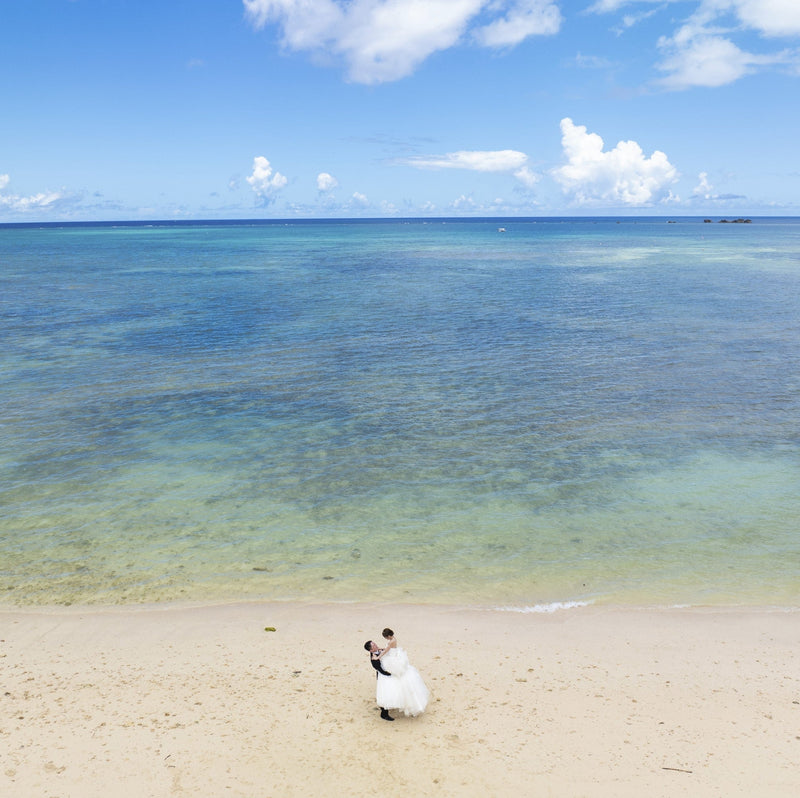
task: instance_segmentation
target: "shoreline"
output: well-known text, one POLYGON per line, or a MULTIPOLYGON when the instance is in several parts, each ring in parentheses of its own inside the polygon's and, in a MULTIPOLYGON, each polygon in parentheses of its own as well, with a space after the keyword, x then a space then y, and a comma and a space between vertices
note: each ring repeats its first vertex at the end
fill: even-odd
POLYGON ((302 623, 306 613, 324 613, 357 617, 362 614, 439 615, 456 613, 471 616, 491 615, 527 618, 563 618, 594 615, 613 616, 682 616, 739 615, 744 616, 800 613, 800 604, 717 604, 713 603, 657 604, 634 604, 573 600, 527 605, 492 603, 398 601, 299 600, 298 599, 226 599, 159 601, 144 603, 92 604, 0 605, 0 623, 13 622, 36 616, 68 619, 99 618, 116 615, 141 616, 141 620, 157 615, 197 615, 210 612, 213 616, 228 614, 238 619, 253 616, 260 612, 273 612, 302 623))
POLYGON ((796 795, 800 789, 800 657, 796 608, 714 607, 670 608, 588 606, 553 612, 528 613, 449 605, 426 605, 249 602, 191 606, 137 605, 0 608, 0 651, 4 676, 4 716, 0 736, 8 755, 0 781, 5 795, 105 796, 112 780, 121 795, 174 795, 301 796, 310 790, 354 795, 485 796, 528 790, 528 794, 565 796, 796 795), (388 724, 378 718, 373 674, 362 645, 388 624, 432 691, 426 714, 388 724))

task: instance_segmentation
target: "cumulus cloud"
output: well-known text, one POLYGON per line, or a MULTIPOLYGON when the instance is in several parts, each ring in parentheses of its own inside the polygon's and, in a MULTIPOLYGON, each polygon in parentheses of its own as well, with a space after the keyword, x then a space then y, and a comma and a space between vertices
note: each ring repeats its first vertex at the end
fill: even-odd
POLYGON ((531 170, 526 166, 522 166, 520 169, 516 170, 513 174, 526 188, 531 189, 533 188, 535 184, 539 182, 540 176, 531 170))
POLYGON ((47 191, 28 196, 21 196, 4 192, 10 181, 10 176, 4 173, 0 178, 0 209, 23 213, 43 209, 51 209, 65 201, 67 197, 64 192, 47 191))
POLYGON ((700 197, 706 199, 712 198, 712 187, 708 180, 708 176, 706 172, 701 172, 698 176, 699 181, 692 194, 693 197, 700 197))
POLYGON ((474 199, 470 196, 462 194, 456 199, 452 201, 448 206, 454 210, 461 211, 474 211, 478 206, 474 199))
POLYGON ((463 40, 472 24, 475 41, 490 47, 511 46, 532 35, 547 35, 557 32, 561 19, 557 5, 551 0, 243 0, 246 16, 257 30, 273 22, 280 28, 283 47, 341 59, 346 65, 348 78, 356 82, 371 84, 400 79, 410 74, 433 53, 451 48, 463 40))
POLYGON ((326 172, 318 173, 317 180, 317 185, 318 191, 325 193, 331 191, 338 186, 338 181, 333 176, 326 172))
POLYGON ((363 208, 367 207, 369 203, 367 196, 362 193, 358 192, 354 192, 351 199, 351 203, 350 203, 352 207, 363 208))
POLYGON ((657 150, 649 157, 645 156, 640 146, 635 141, 620 141, 613 150, 604 151, 604 142, 598 134, 588 132, 585 126, 576 125, 568 117, 561 121, 562 145, 568 163, 552 171, 553 177, 575 204, 591 206, 619 206, 636 207, 647 206, 673 198, 669 187, 677 181, 678 174, 663 152, 657 150))
POLYGON ((261 202, 266 205, 273 201, 276 193, 288 184, 288 179, 279 172, 274 172, 267 158, 258 155, 253 161, 253 170, 251 175, 246 179, 261 202))
POLYGON ((481 172, 488 172, 511 173, 529 189, 539 180, 539 176, 532 171, 527 165, 528 157, 525 153, 514 150, 499 150, 497 151, 459 151, 440 156, 417 156, 402 160, 401 162, 421 169, 460 169, 481 172))

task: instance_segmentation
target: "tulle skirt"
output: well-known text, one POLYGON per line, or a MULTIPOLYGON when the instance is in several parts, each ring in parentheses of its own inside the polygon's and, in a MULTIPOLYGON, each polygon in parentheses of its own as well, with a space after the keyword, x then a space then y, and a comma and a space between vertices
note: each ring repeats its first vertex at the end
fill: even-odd
POLYGON ((400 709, 403 705, 403 697, 399 679, 378 673, 376 689, 376 702, 378 706, 384 709, 400 709))
POLYGON ((394 709, 402 711, 406 716, 415 716, 421 714, 426 709, 430 695, 429 691, 416 668, 410 665, 406 653, 401 649, 391 649, 381 660, 382 667, 393 675, 389 676, 378 674, 376 693, 376 699, 379 706, 388 709, 394 709))

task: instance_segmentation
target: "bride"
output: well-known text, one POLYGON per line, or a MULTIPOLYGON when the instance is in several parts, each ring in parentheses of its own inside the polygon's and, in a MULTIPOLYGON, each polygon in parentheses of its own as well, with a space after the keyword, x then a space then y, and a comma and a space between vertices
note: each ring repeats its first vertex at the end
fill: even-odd
POLYGON ((392 630, 386 627, 381 634, 388 643, 379 656, 382 667, 399 681, 395 686, 399 695, 399 706, 395 707, 403 712, 407 716, 416 716, 422 713, 426 709, 430 695, 429 691, 416 668, 410 665, 406 652, 398 646, 392 630))

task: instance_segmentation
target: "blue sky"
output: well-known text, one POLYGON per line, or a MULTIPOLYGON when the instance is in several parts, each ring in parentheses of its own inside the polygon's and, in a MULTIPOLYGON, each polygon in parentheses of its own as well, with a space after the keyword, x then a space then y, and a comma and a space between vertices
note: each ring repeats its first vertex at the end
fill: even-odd
POLYGON ((4 0, 0 5, 0 222, 76 220, 507 215, 798 215, 800 206, 800 0, 219 0, 4 0))

